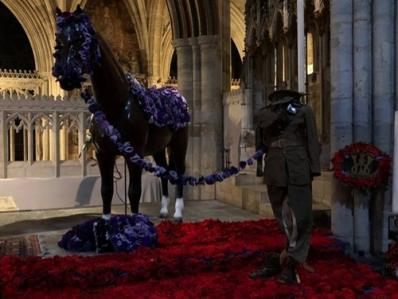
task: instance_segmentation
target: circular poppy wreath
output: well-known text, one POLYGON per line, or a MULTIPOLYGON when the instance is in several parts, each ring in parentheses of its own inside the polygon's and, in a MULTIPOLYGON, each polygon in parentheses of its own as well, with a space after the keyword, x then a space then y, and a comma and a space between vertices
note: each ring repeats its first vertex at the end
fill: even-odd
POLYGON ((390 174, 391 162, 391 157, 384 153, 373 145, 364 143, 353 143, 336 152, 332 160, 334 175, 340 182, 351 188, 368 189, 376 188, 388 182, 388 178, 390 174))

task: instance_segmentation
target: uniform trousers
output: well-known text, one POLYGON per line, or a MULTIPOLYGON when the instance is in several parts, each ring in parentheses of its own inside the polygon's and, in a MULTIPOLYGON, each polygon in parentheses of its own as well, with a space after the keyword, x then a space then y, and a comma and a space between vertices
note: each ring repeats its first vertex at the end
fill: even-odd
POLYGON ((287 245, 287 249, 288 255, 298 262, 301 263, 305 262, 308 254, 310 243, 313 222, 312 215, 312 192, 311 183, 304 185, 294 185, 290 184, 284 187, 269 185, 267 187, 270 201, 274 215, 280 224, 286 235, 288 240, 287 245))

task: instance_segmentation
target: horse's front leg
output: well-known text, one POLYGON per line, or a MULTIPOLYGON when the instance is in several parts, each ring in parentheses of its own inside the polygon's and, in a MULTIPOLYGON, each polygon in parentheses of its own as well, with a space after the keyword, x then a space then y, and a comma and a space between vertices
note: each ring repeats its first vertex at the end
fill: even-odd
POLYGON ((141 194, 141 180, 142 170, 139 166, 129 161, 128 160, 127 164, 129 172, 129 182, 128 195, 131 207, 131 211, 133 214, 139 212, 139 205, 141 194))
POLYGON ((115 155, 109 152, 105 152, 99 150, 96 155, 99 167, 101 178, 101 195, 103 203, 103 216, 102 216, 105 220, 109 220, 111 215, 111 206, 113 194, 113 174, 115 159, 115 155))

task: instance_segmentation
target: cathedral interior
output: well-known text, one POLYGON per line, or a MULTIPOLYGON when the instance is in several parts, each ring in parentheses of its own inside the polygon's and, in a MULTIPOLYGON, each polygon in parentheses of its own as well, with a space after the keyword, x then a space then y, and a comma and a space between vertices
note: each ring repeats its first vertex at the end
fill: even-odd
MULTIPOLYGON (((144 87, 174 87, 186 98, 191 115, 186 172, 196 177, 229 167, 249 158, 255 151, 255 114, 268 103, 268 96, 276 90, 287 89, 298 90, 305 93, 303 104, 310 106, 314 112, 321 151, 321 175, 312 182, 313 208, 318 218, 337 238, 350 244, 354 251, 368 255, 385 253, 393 235, 398 231, 396 215, 398 195, 394 194, 396 180, 393 173, 386 187, 364 193, 342 187, 333 175, 332 158, 338 150, 355 142, 371 143, 391 156, 395 153, 394 113, 398 104, 397 75, 398 50, 397 26, 398 4, 391 0, 373 1, 343 0, 55 0, 0 0, 0 212, 6 217, 8 212, 13 220, 30 210, 37 215, 60 215, 57 210, 68 209, 77 215, 85 208, 90 211, 101 204, 98 169, 93 148, 82 149, 86 143, 90 116, 86 106, 79 96, 79 91, 63 91, 52 75, 56 31, 55 8, 72 12, 79 6, 88 14, 95 28, 110 46, 124 72, 133 74, 144 87)), ((273 217, 264 179, 256 176, 255 165, 219 184, 186 188, 185 197, 192 207, 199 207, 200 202, 225 205, 226 209, 237 209, 231 219, 273 217)), ((149 196, 159 197, 159 180, 149 175, 142 181, 153 191, 149 196)), ((11 220, 4 220, 4 236, 13 232, 11 220)), ((124 180, 114 181, 122 197, 125 193, 124 180)), ((117 165, 123 178, 123 160, 118 158, 117 165)), ((160 197, 144 201, 158 202, 160 197)), ((52 230, 43 224, 40 229, 52 230)))

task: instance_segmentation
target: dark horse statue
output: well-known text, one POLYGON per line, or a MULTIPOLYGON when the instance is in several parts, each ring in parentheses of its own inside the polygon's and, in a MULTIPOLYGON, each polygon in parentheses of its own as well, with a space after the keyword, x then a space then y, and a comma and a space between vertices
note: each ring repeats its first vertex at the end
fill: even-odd
MULTIPOLYGON (((124 139, 129 142, 141 157, 152 155, 157 165, 176 171, 178 175, 183 175, 185 171, 185 161, 188 139, 188 130, 186 125, 173 130, 168 126, 159 127, 149 122, 138 100, 131 92, 131 86, 122 69, 104 40, 94 29, 87 15, 79 7, 73 12, 62 12, 57 8, 57 26, 55 60, 53 74, 60 83, 61 88, 68 91, 81 87, 85 74, 90 75, 95 98, 110 123, 121 132, 124 139), (166 148, 168 152, 168 164, 166 157, 166 148)), ((111 212, 111 203, 113 195, 113 178, 115 159, 119 153, 115 145, 94 125, 90 128, 92 135, 101 176, 101 194, 103 202, 103 219, 109 219, 111 212)), ((129 175, 129 183, 128 194, 132 213, 138 213, 141 193, 141 181, 142 169, 137 165, 126 159, 129 175)), ((183 199, 183 185, 177 183, 174 219, 182 221, 183 199)), ((161 217, 168 217, 168 180, 162 177, 162 197, 160 213, 161 217)), ((140 83, 133 79, 134 84, 140 83)))

